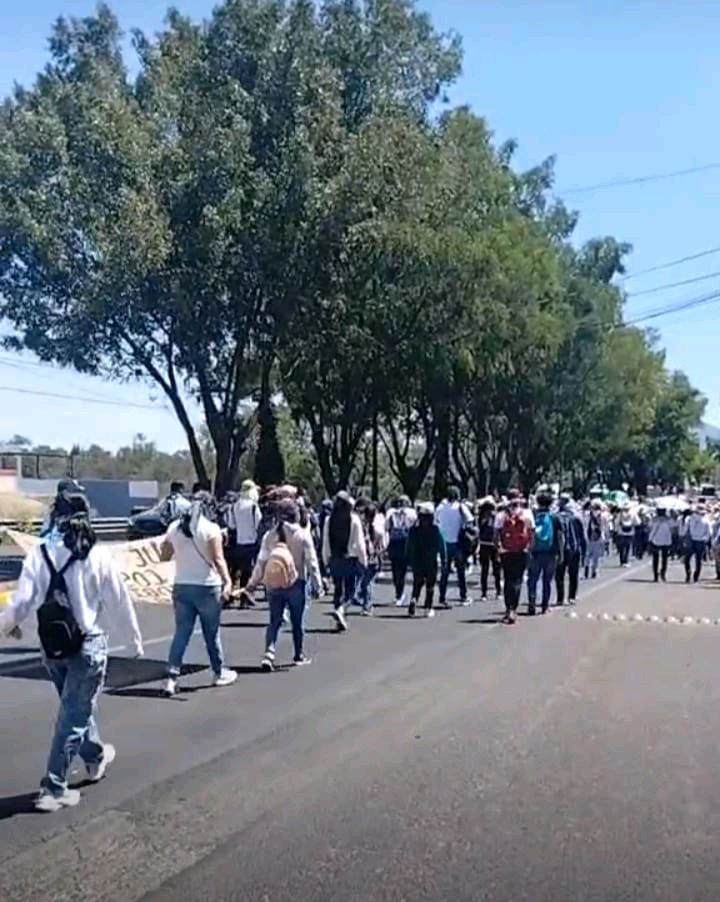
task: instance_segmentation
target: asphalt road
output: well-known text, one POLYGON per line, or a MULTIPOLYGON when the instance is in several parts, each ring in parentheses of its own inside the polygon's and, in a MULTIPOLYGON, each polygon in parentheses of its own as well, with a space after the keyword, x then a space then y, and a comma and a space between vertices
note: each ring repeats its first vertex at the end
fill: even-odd
MULTIPOLYGON (((353 617, 347 635, 334 635, 326 603, 314 607, 308 645, 314 664, 265 676, 256 669, 263 646, 264 610, 226 613, 223 636, 228 662, 241 672, 236 685, 212 690, 200 638, 193 639, 184 693, 173 701, 159 697, 171 611, 156 607, 140 611, 149 657, 138 663, 114 656, 101 711, 101 730, 118 748, 118 758, 104 783, 86 788, 79 808, 46 817, 30 813, 33 792, 43 768, 56 705, 31 641, 0 646, 0 820, 0 899, 11 900, 229 900, 320 902, 324 900, 582 900, 714 900, 720 899, 720 730, 717 724, 720 678, 720 588, 712 581, 685 587, 677 565, 667 586, 648 583, 646 567, 623 572, 612 566, 595 582, 583 583, 576 619, 561 610, 503 628, 495 602, 440 613, 435 620, 407 622, 404 612, 384 606, 372 620, 353 617), (693 623, 649 623, 651 617, 692 618, 693 623), (602 614, 643 620, 602 620, 602 614)), ((291 637, 284 634, 279 660, 291 659, 291 637)))

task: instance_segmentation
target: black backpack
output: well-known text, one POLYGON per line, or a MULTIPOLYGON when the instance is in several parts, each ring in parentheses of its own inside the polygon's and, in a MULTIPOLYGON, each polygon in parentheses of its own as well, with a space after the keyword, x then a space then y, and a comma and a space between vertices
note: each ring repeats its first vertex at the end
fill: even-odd
POLYGON ((38 633, 45 654, 49 660, 58 660, 70 657, 80 651, 85 637, 79 627, 72 611, 65 581, 64 574, 77 559, 73 554, 58 572, 56 569, 47 550, 47 546, 43 544, 40 549, 50 572, 50 582, 44 602, 37 611, 38 633))

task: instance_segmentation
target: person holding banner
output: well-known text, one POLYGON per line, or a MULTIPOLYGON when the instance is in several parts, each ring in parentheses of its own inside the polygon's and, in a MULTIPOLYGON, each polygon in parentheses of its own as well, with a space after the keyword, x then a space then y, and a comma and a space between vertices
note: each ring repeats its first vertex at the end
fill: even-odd
POLYGON ((87 499, 82 495, 65 493, 55 510, 54 531, 57 537, 38 543, 26 556, 18 585, 7 607, 0 611, 0 633, 8 635, 33 613, 37 611, 38 631, 49 675, 60 697, 60 705, 46 771, 35 805, 36 810, 48 813, 79 804, 80 793, 66 784, 71 761, 77 755, 83 760, 90 783, 100 781, 115 758, 115 747, 101 742, 95 717, 98 701, 104 686, 108 660, 106 624, 112 618, 113 627, 124 627, 136 657, 143 654, 143 646, 135 612, 117 565, 108 552, 96 544, 96 535, 90 523, 87 499))
POLYGON ((161 559, 166 562, 174 557, 176 566, 173 600, 175 616, 175 634, 170 647, 165 694, 169 697, 176 695, 184 655, 193 633, 198 618, 214 675, 214 685, 220 687, 231 685, 237 678, 237 673, 224 667, 223 652, 220 637, 220 623, 223 599, 230 599, 232 584, 224 554, 222 532, 216 521, 217 515, 214 499, 208 492, 200 491, 193 496, 191 508, 169 527, 161 547, 161 559))

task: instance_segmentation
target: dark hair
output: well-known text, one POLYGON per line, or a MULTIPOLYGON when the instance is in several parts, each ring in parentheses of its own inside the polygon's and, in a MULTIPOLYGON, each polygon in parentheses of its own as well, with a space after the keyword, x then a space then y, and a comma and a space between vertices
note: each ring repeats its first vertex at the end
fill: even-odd
POLYGON ((536 500, 538 507, 545 508, 549 508, 552 503, 552 495, 546 492, 541 492, 536 496, 536 500))
POLYGON ((447 497, 448 501, 452 502, 460 500, 460 493, 458 487, 453 486, 448 489, 447 493, 447 497))
POLYGON ((362 510, 362 514, 366 522, 370 525, 372 525, 374 521, 377 514, 377 508, 375 504, 371 501, 366 501, 366 502, 362 510))
POLYGON ((352 505, 349 499, 344 493, 340 493, 335 498, 332 511, 329 518, 328 532, 331 555, 336 558, 346 556, 348 551, 351 528, 352 505))
POLYGON ((212 522, 217 522, 218 514, 217 505, 214 497, 208 491, 199 491, 193 494, 191 507, 183 516, 180 522, 180 530, 186 537, 192 539, 194 535, 193 529, 200 517, 204 517, 212 522))
POLYGON ((209 480, 205 479, 203 480, 199 480, 194 483, 192 489, 192 495, 202 492, 211 492, 211 484, 209 480))
POLYGON ((173 481, 170 485, 170 493, 180 493, 184 492, 185 488, 184 483, 180 481, 173 481))

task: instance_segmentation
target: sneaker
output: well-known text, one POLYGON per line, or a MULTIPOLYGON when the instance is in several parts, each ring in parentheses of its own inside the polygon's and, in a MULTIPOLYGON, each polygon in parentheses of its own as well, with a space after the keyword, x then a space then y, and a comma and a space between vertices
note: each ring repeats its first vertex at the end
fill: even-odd
POLYGON ((467 607, 472 605, 472 600, 471 600, 467 598, 460 600, 460 606, 463 607, 467 607))
POLYGON ((79 791, 70 789, 66 789, 61 795, 55 795, 44 789, 42 789, 35 801, 34 805, 35 811, 46 813, 53 813, 58 811, 65 807, 75 807, 79 802, 81 797, 79 791))
POLYGON ((163 691, 166 696, 170 698, 175 696, 178 692, 178 681, 176 677, 168 677, 165 684, 163 691))
POLYGON ((507 617, 507 621, 509 625, 513 625, 516 624, 517 620, 517 615, 515 611, 512 611, 508 613, 507 617))
POLYGON ((237 672, 231 669, 223 668, 220 674, 216 675, 212 684, 216 687, 223 687, 231 685, 237 680, 238 676, 237 672))
POLYGON ((333 617, 335 618, 338 629, 338 631, 343 632, 348 629, 348 625, 345 616, 344 608, 341 606, 333 611, 333 617))
POLYGON ((440 600, 437 604, 445 610, 449 610, 453 607, 445 600, 440 600))
POLYGON ((407 612, 409 617, 414 617, 416 612, 416 603, 415 601, 411 601, 408 607, 408 611, 407 612))
POLYGON ((528 604, 528 611, 527 609, 528 616, 535 616, 536 612, 536 608, 534 603, 530 604, 528 604))
POLYGON ((273 672, 274 668, 274 655, 268 652, 266 653, 261 662, 261 669, 265 672, 269 673, 273 672))
POLYGON ((488 598, 486 595, 482 595, 479 602, 484 603, 488 602, 488 598))
POLYGON ((436 613, 434 608, 427 608, 426 611, 425 616, 430 619, 435 617, 436 613))
POLYGON ((89 764, 86 763, 86 769, 89 782, 96 783, 103 779, 110 764, 112 764, 116 757, 116 750, 114 746, 110 744, 103 744, 103 755, 102 759, 99 763, 89 764))
POLYGON ((361 616, 366 617, 372 617, 373 615, 373 610, 372 606, 370 606, 362 609, 361 616))
POLYGON ((294 659, 294 666, 304 666, 310 664, 313 660, 304 654, 294 659))
POLYGON ((405 596, 403 593, 403 595, 397 598, 395 602, 395 607, 400 607, 404 606, 405 602, 405 596))

